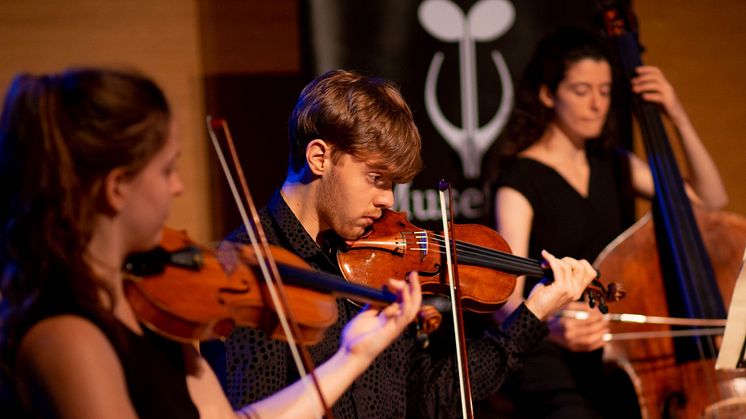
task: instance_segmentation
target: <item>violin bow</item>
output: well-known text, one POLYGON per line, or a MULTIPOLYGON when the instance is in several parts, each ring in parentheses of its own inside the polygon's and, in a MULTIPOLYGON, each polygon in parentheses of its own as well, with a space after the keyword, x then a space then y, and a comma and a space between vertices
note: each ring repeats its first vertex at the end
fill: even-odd
POLYGON ((447 270, 448 268, 449 285, 457 360, 459 383, 461 398, 462 416, 467 419, 473 419, 474 417, 466 347, 466 339, 464 329, 463 313, 461 301, 461 289, 457 266, 456 240, 452 235, 454 222, 453 217, 453 205, 451 184, 442 179, 438 185, 444 236, 447 270), (449 203, 448 207, 450 223, 446 214, 445 195, 447 189, 449 197, 449 203))
POLYGON ((314 388, 321 402, 327 418, 333 419, 333 414, 322 393, 308 349, 295 336, 301 336, 299 327, 290 310, 283 282, 267 241, 260 219, 249 190, 226 120, 208 115, 206 119, 207 129, 241 217, 242 222, 256 254, 258 264, 265 280, 262 290, 265 298, 269 297, 276 308, 278 318, 287 339, 292 356, 301 379, 305 386, 310 386, 307 378, 310 377, 314 388), (241 187, 240 193, 228 162, 225 157, 220 139, 224 141, 230 155, 232 164, 241 187), (222 137, 217 136, 216 130, 220 130, 222 137))

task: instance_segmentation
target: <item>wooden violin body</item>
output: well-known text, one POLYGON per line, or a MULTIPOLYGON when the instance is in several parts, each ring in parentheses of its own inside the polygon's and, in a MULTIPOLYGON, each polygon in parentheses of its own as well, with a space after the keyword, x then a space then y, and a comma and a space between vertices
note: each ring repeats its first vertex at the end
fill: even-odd
MULTIPOLYGON (((349 250, 338 253, 338 262, 345 278, 370 286, 379 286, 390 278, 403 278, 411 271, 418 271, 423 292, 442 295, 448 295, 448 286, 442 238, 438 238, 433 232, 417 228, 407 220, 405 214, 389 210, 384 210, 382 217, 374 223, 369 233, 351 244, 349 250)), ((459 272, 462 284, 463 303, 466 308, 478 312, 492 312, 510 296, 515 286, 516 275, 499 271, 485 265, 478 260, 473 263, 468 262, 468 255, 459 254, 459 272)), ((496 232, 479 225, 455 225, 455 236, 461 241, 466 241, 486 248, 510 252, 509 246, 496 232)))
MULTIPOLYGON (((125 269, 131 271, 125 282, 125 293, 140 321, 158 333, 182 342, 201 341, 227 337, 235 326, 260 328, 274 338, 284 338, 271 300, 266 297, 253 254, 249 247, 240 245, 231 246, 235 254, 235 261, 230 272, 225 271, 214 251, 199 248, 182 232, 165 228, 160 246, 169 254, 176 255, 169 263, 164 264, 162 273, 138 277, 136 269, 125 269)), ((337 318, 337 307, 334 295, 289 285, 286 290, 291 313, 298 321, 302 335, 300 340, 306 343, 318 342, 327 328, 335 323, 337 318)), ((309 269, 303 260, 286 250, 273 245, 272 252, 277 261, 288 265, 309 269)))

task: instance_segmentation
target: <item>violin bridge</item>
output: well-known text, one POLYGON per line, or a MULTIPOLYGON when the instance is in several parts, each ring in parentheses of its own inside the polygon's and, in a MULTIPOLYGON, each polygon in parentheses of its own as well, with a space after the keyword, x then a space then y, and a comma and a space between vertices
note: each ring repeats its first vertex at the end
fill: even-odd
POLYGON ((421 230, 413 232, 415 239, 415 247, 409 247, 408 250, 420 252, 420 259, 424 260, 427 256, 429 248, 429 244, 428 235, 426 230, 421 230))

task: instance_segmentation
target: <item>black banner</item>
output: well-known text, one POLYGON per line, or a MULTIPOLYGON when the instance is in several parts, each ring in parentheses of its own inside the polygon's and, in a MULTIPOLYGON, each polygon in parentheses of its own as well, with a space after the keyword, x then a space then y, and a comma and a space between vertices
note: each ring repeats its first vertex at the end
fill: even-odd
POLYGON ((560 1, 554 0, 525 0, 513 2, 505 0, 454 1, 446 0, 407 1, 401 0, 352 1, 344 0, 306 0, 301 4, 306 47, 305 64, 314 75, 335 68, 351 69, 392 80, 399 86, 412 109, 423 138, 423 156, 425 167, 412 183, 396 186, 396 209, 409 212, 412 222, 425 228, 440 229, 440 208, 437 192, 438 179, 447 179, 454 188, 454 208, 458 223, 493 223, 487 210, 491 197, 489 184, 496 173, 496 159, 492 154, 494 142, 504 127, 511 109, 515 86, 539 39, 560 24, 571 24, 592 28, 596 11, 593 0, 560 1))

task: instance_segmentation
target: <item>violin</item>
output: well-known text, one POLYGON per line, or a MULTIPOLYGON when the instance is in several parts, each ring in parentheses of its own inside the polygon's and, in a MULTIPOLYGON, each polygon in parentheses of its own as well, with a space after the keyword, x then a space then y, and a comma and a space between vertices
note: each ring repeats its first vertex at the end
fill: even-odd
MULTIPOLYGON (((445 260, 445 238, 441 235, 415 226, 408 221, 405 214, 386 209, 361 239, 350 242, 337 252, 337 260, 344 277, 349 281, 373 287, 379 286, 389 278, 401 278, 410 271, 418 271, 423 293, 448 295, 447 270, 445 260)), ((515 286, 517 276, 524 275, 544 277, 547 282, 551 281, 552 272, 547 262, 516 256, 511 253, 509 245, 497 232, 485 226, 474 224, 458 224, 453 226, 458 258, 458 273, 461 285, 462 304, 465 310, 480 313, 490 313, 500 307, 511 295, 515 286)), ((619 284, 611 283, 606 288, 597 277, 583 293, 592 309, 596 304, 603 313, 609 311, 606 303, 621 300, 626 293, 619 284)))
MULTIPOLYGON (((151 251, 133 254, 124 262, 125 294, 139 320, 155 332, 181 342, 201 341, 227 337, 236 326, 259 328, 273 338, 286 339, 279 324, 276 309, 266 293, 261 274, 257 268, 257 260, 250 246, 228 242, 217 251, 197 245, 182 231, 164 228, 160 245, 151 251), (232 262, 229 270, 224 269, 225 261, 232 262)), ((284 280, 289 312, 297 321, 300 331, 299 341, 305 344, 312 344, 320 341, 326 329, 336 323, 338 312, 335 294, 375 305, 388 305, 398 298, 384 287, 377 289, 347 282, 336 276, 315 271, 300 257, 278 246, 270 246, 272 255, 284 280)), ((438 327, 431 321, 426 325, 438 327)))

